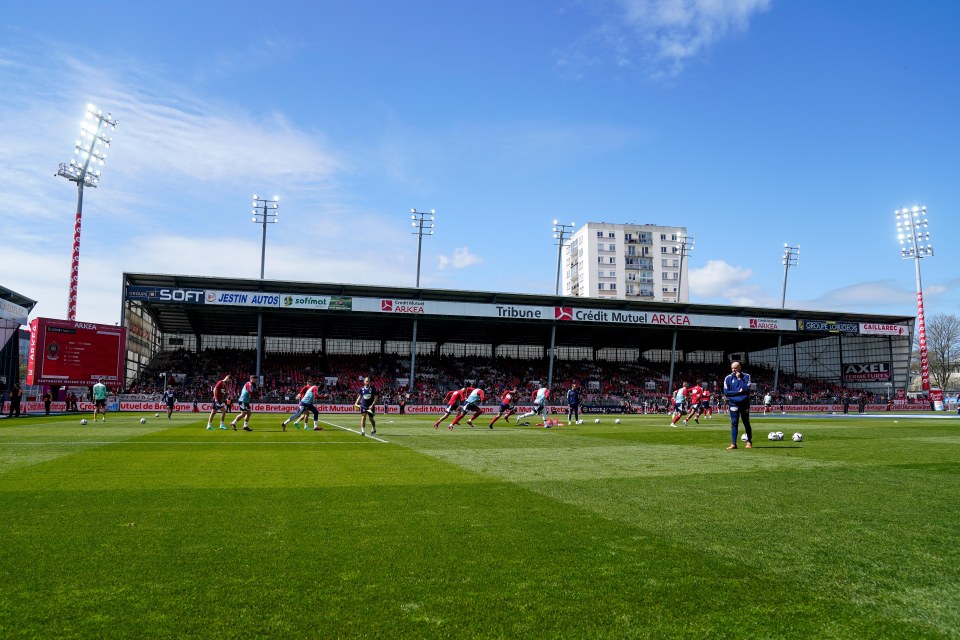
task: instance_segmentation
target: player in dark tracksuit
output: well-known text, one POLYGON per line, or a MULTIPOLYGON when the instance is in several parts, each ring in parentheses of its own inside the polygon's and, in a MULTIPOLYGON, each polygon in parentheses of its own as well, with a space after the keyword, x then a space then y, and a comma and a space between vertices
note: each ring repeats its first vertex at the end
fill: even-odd
POLYGON ((573 383, 567 393, 568 415, 568 423, 575 423, 579 418, 579 412, 580 400, 579 391, 576 383, 573 383))
POLYGON ((724 396, 729 400, 729 410, 731 422, 731 438, 732 442, 728 449, 737 449, 738 421, 742 420, 747 438, 746 448, 752 448, 752 432, 749 415, 750 407, 750 389, 751 382, 750 375, 742 372, 740 362, 731 362, 731 374, 725 378, 723 388, 724 396))
POLYGON ((376 402, 379 396, 377 389, 372 385, 369 377, 365 377, 363 381, 363 386, 360 391, 354 406, 361 412, 360 436, 365 435, 365 424, 369 420, 371 427, 371 435, 377 434, 375 423, 375 408, 376 402))

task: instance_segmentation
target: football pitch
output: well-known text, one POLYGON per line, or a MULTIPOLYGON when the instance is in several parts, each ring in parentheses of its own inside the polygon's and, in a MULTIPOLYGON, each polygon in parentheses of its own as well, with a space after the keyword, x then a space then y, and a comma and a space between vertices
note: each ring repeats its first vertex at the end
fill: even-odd
POLYGON ((729 421, 720 415, 697 426, 669 428, 667 416, 637 416, 551 429, 502 425, 431 429, 433 416, 379 416, 376 438, 360 437, 356 415, 322 416, 324 431, 279 430, 280 416, 253 415, 253 432, 205 431, 205 416, 182 414, 139 422, 142 414, 110 414, 106 422, 81 425, 77 416, 0 420, 0 637, 9 638, 674 638, 960 638, 960 419, 754 417, 754 448, 728 451, 729 421), (784 441, 769 442, 768 431, 784 431, 784 441))

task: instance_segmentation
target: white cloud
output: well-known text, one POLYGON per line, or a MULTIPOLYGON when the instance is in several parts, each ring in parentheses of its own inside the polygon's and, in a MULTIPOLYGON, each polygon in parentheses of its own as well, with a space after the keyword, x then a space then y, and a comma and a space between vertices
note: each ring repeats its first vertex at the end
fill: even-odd
POLYGON ((675 72, 680 70, 684 62, 716 42, 730 35, 746 31, 752 16, 769 8, 771 0, 618 0, 624 11, 625 25, 639 37, 643 44, 656 58, 666 61, 675 72))
POLYGON ((746 31, 753 16, 770 8, 772 0, 613 0, 614 11, 603 18, 600 26, 560 57, 559 65, 569 70, 577 70, 596 62, 596 55, 591 51, 598 46, 613 57, 614 64, 619 67, 630 67, 641 63, 654 76, 672 76, 681 72, 686 62, 723 39, 746 31))
MULTIPOLYGON (((887 309, 904 306, 909 309, 911 305, 916 305, 916 291, 903 289, 891 280, 883 280, 858 283, 831 290, 810 301, 813 308, 828 310, 848 310, 852 308, 864 311, 876 309, 880 307, 887 309)), ((932 293, 931 288, 927 287, 925 293, 932 293)))
POLYGON ((480 258, 471 252, 468 247, 455 248, 451 256, 441 255, 438 256, 438 268, 441 270, 451 267, 457 269, 468 267, 477 264, 481 262, 480 258))
POLYGON ((699 296, 707 297, 724 296, 730 296, 730 291, 741 290, 744 284, 752 275, 752 270, 732 265, 722 260, 710 260, 703 268, 689 269, 690 287, 691 292, 699 296))

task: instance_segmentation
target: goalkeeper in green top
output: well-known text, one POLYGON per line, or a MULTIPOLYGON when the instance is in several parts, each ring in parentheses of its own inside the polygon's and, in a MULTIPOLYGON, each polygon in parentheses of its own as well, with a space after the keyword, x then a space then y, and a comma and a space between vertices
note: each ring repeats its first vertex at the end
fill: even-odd
POLYGON ((105 422, 107 398, 107 387, 103 384, 103 380, 99 379, 97 383, 93 387, 94 414, 93 421, 96 422, 98 414, 101 416, 101 421, 105 422))

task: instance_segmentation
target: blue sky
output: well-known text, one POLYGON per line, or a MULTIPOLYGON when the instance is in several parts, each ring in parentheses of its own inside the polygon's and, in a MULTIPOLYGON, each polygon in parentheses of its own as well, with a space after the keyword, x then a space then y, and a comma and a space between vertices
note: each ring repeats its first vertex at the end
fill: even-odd
POLYGON ((251 194, 281 195, 281 223, 268 229, 267 278, 413 286, 417 239, 409 233, 409 209, 437 209, 436 235, 423 241, 423 287, 553 293, 557 258, 550 231, 552 219, 685 225, 697 241, 690 262, 691 302, 780 306, 783 243, 801 245, 800 264, 790 272, 787 307, 914 315, 914 264, 900 259, 893 211, 901 206, 927 205, 936 256, 922 261, 927 314, 960 313, 960 263, 956 256, 960 186, 956 173, 960 136, 960 4, 879 0, 630 0, 491 2, 364 1, 350 2, 167 2, 162 5, 107 1, 90 8, 67 2, 11 3, 0 28, 0 188, 7 215, 0 217, 0 284, 40 301, 34 316, 65 317, 76 188, 54 172, 71 157, 85 105, 90 101, 120 120, 99 188, 85 190, 78 319, 111 323, 119 320, 122 271, 258 277, 261 229, 249 220, 251 194))

